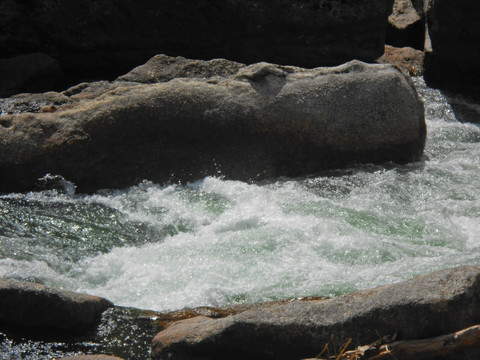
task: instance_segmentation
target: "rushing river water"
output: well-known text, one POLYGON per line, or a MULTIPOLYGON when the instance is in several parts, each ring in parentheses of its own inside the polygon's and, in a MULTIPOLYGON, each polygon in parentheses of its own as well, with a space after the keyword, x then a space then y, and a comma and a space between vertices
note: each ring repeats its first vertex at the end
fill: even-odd
POLYGON ((425 102, 428 133, 424 161, 403 166, 392 164, 381 166, 368 165, 300 179, 276 179, 270 182, 253 184, 210 177, 185 185, 159 185, 146 182, 125 190, 102 191, 92 195, 74 194, 68 182, 64 193, 50 191, 0 195, 0 277, 29 279, 53 286, 104 296, 119 305, 158 310, 169 310, 206 305, 217 306, 310 296, 333 296, 351 291, 399 281, 439 269, 464 264, 480 264, 480 129, 477 125, 459 123, 440 92, 425 87, 421 78, 415 82, 425 102))

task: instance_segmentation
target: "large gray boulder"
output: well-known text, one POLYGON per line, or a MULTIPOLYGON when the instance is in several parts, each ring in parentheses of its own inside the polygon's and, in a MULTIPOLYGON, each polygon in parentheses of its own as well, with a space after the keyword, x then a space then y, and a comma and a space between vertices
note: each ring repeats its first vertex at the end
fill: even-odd
MULTIPOLYGON (((204 62, 187 66, 189 71, 181 70, 182 78, 156 75, 144 77, 147 72, 138 69, 113 83, 103 82, 82 85, 64 92, 65 100, 58 99, 60 105, 44 107, 38 111, 0 116, 0 192, 31 190, 37 179, 48 173, 61 175, 77 184, 79 190, 88 192, 103 188, 121 188, 148 179, 157 182, 194 180, 209 175, 222 175, 228 178, 248 181, 283 176, 297 176, 362 162, 382 163, 386 161, 405 162, 417 160, 423 152, 426 133, 423 106, 411 81, 396 67, 389 65, 369 65, 356 60, 337 67, 308 69, 262 63, 245 66, 223 60, 214 60, 214 69, 204 62)), ((180 63, 186 59, 169 59, 180 63)), ((173 66, 176 72, 183 66, 173 66)), ((10 113, 16 113, 13 104, 10 113)), ((147 68, 156 69, 151 63, 147 68)))
MULTIPOLYGON (((291 359, 312 358, 322 350, 327 342, 330 349, 340 349, 350 337, 352 341, 350 348, 375 342, 381 336, 397 334, 399 339, 420 339, 433 337, 454 332, 480 322, 480 266, 466 266, 438 272, 404 282, 350 294, 331 299, 289 303, 245 312, 224 318, 214 319, 202 316, 176 322, 158 334, 153 341, 152 357, 157 360, 164 359, 176 360, 219 359, 291 359)), ((476 355, 480 353, 476 347, 476 355)))
POLYGON ((77 333, 90 329, 98 323, 102 312, 114 305, 108 300, 95 296, 47 287, 41 284, 2 278, 0 282, 0 324, 16 327, 42 327, 44 333, 49 330, 77 333))

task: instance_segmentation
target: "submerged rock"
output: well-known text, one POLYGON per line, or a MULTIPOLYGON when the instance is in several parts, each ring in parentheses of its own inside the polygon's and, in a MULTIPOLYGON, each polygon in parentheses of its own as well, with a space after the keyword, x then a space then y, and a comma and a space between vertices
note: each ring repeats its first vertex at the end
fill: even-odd
POLYGON ((213 319, 202 316, 176 322, 158 334, 153 341, 152 359, 262 359, 296 359, 313 357, 321 351, 328 342, 330 349, 340 349, 350 337, 353 347, 372 343, 382 336, 397 334, 400 339, 418 339, 429 338, 457 331, 480 322, 480 266, 467 266, 442 271, 400 283, 345 295, 332 299, 290 303, 256 310, 251 310, 221 319, 213 319))
POLYGON ((297 176, 362 162, 379 163, 389 161, 404 163, 418 159, 422 153, 425 140, 425 126, 423 106, 410 79, 392 65, 369 65, 356 60, 338 67, 307 69, 263 63, 246 66, 214 59, 210 63, 190 61, 185 72, 185 59, 172 59, 170 68, 180 72, 182 78, 158 73, 165 72, 165 67, 146 65, 153 72, 145 79, 145 71, 137 69, 113 83, 104 82, 82 85, 62 93, 74 102, 57 107, 51 112, 14 114, 0 117, 0 192, 31 190, 37 180, 47 174, 60 175, 76 184, 79 191, 88 192, 103 188, 122 188, 147 179, 155 182, 188 181, 211 175, 247 181, 284 176, 297 176))
POLYGON ((8 279, 0 279, 0 323, 15 327, 42 327, 44 333, 50 329, 59 330, 75 333, 90 329, 98 323, 101 313, 113 305, 108 300, 95 296, 47 287, 41 284, 8 279))

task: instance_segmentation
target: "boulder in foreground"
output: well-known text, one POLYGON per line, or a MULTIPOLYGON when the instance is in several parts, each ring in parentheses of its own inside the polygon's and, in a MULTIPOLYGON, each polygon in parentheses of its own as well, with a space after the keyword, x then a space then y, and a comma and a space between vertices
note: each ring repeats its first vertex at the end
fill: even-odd
POLYGON ((9 279, 0 279, 0 323, 8 324, 12 326, 27 327, 41 327, 48 329, 62 329, 77 333, 91 328, 97 324, 103 311, 114 305, 107 300, 99 297, 75 292, 50 288, 40 284, 9 279))
MULTIPOLYGON (((251 359, 290 359, 311 358, 319 353, 328 342, 330 349, 339 349, 351 338, 351 347, 373 343, 381 337, 397 333, 400 340, 432 338, 457 331, 480 322, 480 266, 466 266, 442 271, 400 283, 345 295, 332 299, 290 303, 257 310, 251 310, 221 319, 198 317, 176 322, 158 334, 153 341, 152 355, 154 359, 251 359)), ((476 354, 480 353, 475 347, 476 354)))
MULTIPOLYGON (((171 181, 190 181, 210 175, 222 175, 229 179, 248 181, 285 176, 293 177, 357 163, 406 162, 417 160, 423 152, 426 131, 423 106, 411 81, 396 67, 389 65, 369 65, 356 60, 337 67, 308 69, 262 63, 245 66, 223 60, 213 60, 215 65, 210 67, 204 62, 190 61, 189 69, 180 71, 182 78, 163 76, 145 77, 141 69, 118 81, 87 84, 65 91, 57 100, 65 105, 45 106, 37 113, 24 113, 0 116, 0 192, 32 190, 37 179, 48 173, 61 175, 76 184, 81 192, 90 192, 103 188, 123 188, 146 179, 160 183, 171 181)), ((22 106, 29 108, 28 99, 21 99, 22 106)), ((152 66, 153 71, 163 71, 163 67, 152 66)), ((178 62, 181 58, 171 58, 171 62, 178 62)), ((16 102, 6 98, 6 103, 16 102)))

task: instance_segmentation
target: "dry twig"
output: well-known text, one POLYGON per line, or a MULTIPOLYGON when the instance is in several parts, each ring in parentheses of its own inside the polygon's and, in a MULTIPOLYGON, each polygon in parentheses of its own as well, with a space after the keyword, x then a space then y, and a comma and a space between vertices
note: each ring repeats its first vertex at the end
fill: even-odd
MULTIPOLYGON (((475 325, 457 332, 427 339, 394 341, 396 337, 396 334, 391 337, 382 337, 377 341, 369 345, 360 346, 353 350, 345 351, 352 339, 347 341, 337 356, 328 356, 329 359, 342 360, 371 360, 384 359, 401 360, 412 359, 419 360, 433 358, 440 356, 444 356, 452 352, 462 350, 474 346, 480 346, 480 325, 475 325)), ((327 343, 322 351, 315 359, 303 359, 306 360, 318 360, 323 353, 329 348, 327 343)))

